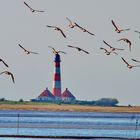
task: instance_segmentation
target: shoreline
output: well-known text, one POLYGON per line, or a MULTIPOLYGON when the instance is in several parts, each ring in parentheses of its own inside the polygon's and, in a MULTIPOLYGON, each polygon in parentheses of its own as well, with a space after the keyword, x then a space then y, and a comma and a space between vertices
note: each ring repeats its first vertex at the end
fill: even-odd
MULTIPOLYGON (((83 139, 109 139, 113 140, 112 139, 116 140, 119 139, 117 140, 122 139, 126 140, 124 139, 130 140, 133 138, 129 138, 117 137, 113 138, 115 137, 104 137, 90 136, 39 136, 25 135, 0 135, 0 138, 32 138, 39 139, 37 138, 43 139, 47 139, 45 138, 52 139, 70 139, 68 140, 73 139, 80 139, 78 140, 83 139)), ((135 138, 135 140, 138 140, 140 138, 135 138)))
POLYGON ((61 104, 63 105, 51 104, 43 105, 21 104, 1 104, 0 106, 0 110, 17 110, 38 111, 43 111, 62 112, 60 111, 66 112, 64 111, 73 112, 104 112, 121 113, 140 113, 140 106, 135 106, 131 107, 125 106, 109 107, 94 106, 90 106, 74 105, 67 105, 61 104))

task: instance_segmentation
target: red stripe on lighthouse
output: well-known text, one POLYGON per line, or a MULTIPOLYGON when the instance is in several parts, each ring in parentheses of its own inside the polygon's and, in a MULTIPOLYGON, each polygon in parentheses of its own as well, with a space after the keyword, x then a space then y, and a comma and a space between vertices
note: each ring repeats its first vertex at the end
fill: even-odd
POLYGON ((53 88, 53 90, 52 90, 55 97, 61 97, 61 89, 59 88, 53 88))
POLYGON ((52 80, 56 81, 60 81, 61 79, 60 74, 55 73, 54 75, 54 79, 52 80))
POLYGON ((55 67, 60 67, 60 62, 55 62, 55 67))

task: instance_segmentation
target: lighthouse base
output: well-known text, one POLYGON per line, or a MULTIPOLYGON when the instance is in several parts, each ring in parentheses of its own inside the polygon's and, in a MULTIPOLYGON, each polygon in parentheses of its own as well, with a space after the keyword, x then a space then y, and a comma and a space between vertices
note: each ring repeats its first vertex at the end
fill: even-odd
POLYGON ((61 101, 63 99, 60 97, 56 97, 55 95, 55 100, 57 101, 61 101))

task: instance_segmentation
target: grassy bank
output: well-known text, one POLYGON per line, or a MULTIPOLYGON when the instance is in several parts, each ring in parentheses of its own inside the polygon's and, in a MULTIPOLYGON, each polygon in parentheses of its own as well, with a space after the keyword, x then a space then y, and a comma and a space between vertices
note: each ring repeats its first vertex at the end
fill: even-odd
POLYGON ((131 113, 139 112, 140 114, 140 106, 130 107, 126 106, 110 107, 91 106, 74 105, 70 105, 62 104, 61 105, 50 103, 33 102, 22 102, 10 101, 6 102, 8 101, 2 101, 4 102, 0 102, 0 110, 28 110, 45 111, 69 111, 86 112, 133 112, 131 113))

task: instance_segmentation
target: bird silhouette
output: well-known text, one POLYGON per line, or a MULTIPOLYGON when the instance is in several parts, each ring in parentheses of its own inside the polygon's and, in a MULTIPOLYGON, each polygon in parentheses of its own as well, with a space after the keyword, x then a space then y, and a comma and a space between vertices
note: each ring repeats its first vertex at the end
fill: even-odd
POLYGON ((48 46, 48 47, 52 49, 54 54, 58 54, 61 53, 66 54, 66 52, 58 50, 60 51, 57 51, 54 47, 48 46))
POLYGON ((123 41, 129 44, 129 51, 131 51, 131 44, 132 44, 130 40, 126 38, 122 38, 117 41, 123 41))
POLYGON ((15 83, 14 77, 12 73, 8 71, 4 71, 0 73, 0 76, 2 74, 6 74, 10 76, 11 76, 13 83, 15 83))
POLYGON ((75 26, 76 26, 84 32, 86 32, 90 34, 91 35, 95 36, 96 35, 92 33, 87 30, 76 23, 75 22, 75 26))
POLYGON ((112 23, 115 28, 115 30, 117 33, 121 33, 122 31, 126 31, 130 30, 130 28, 124 29, 120 29, 120 28, 116 26, 115 22, 112 20, 111 21, 112 23))
POLYGON ((89 52, 84 50, 84 49, 77 47, 69 45, 67 45, 68 47, 75 48, 79 51, 82 51, 88 54, 89 54, 89 52))
POLYGON ((32 12, 46 12, 44 11, 38 10, 31 8, 25 1, 24 3, 31 11, 32 12))
POLYGON ((76 26, 75 22, 72 22, 67 16, 66 18, 69 22, 69 26, 70 28, 74 28, 76 26))
MULTIPOLYGON (((134 32, 138 33, 139 35, 140 33, 140 31, 135 30, 134 32)), ((140 36, 139 37, 140 39, 140 36)))
POLYGON ((54 28, 54 30, 59 31, 60 31, 60 33, 64 36, 62 37, 66 38, 66 36, 62 30, 58 27, 57 26, 53 26, 47 25, 47 27, 52 28, 54 28))
POLYGON ((9 67, 8 64, 5 63, 4 60, 0 59, 0 63, 1 62, 7 67, 9 67))
POLYGON ((140 65, 132 65, 127 62, 123 57, 121 57, 124 62, 126 63, 128 68, 131 69, 134 67, 140 67, 140 65))
POLYGON ((140 61, 139 60, 131 59, 133 61, 140 63, 140 61))
POLYGON ((114 51, 105 49, 106 48, 101 47, 100 49, 104 50, 106 55, 111 55, 109 54, 113 53, 117 55, 119 54, 115 52, 114 51))
POLYGON ((105 41, 103 39, 103 43, 104 43, 108 46, 109 46, 111 51, 119 50, 123 50, 125 49, 117 48, 113 47, 105 41))
POLYGON ((27 54, 32 54, 30 53, 35 54, 39 54, 36 52, 29 51, 23 47, 21 46, 23 45, 18 44, 20 48, 22 48, 25 52, 27 54))

